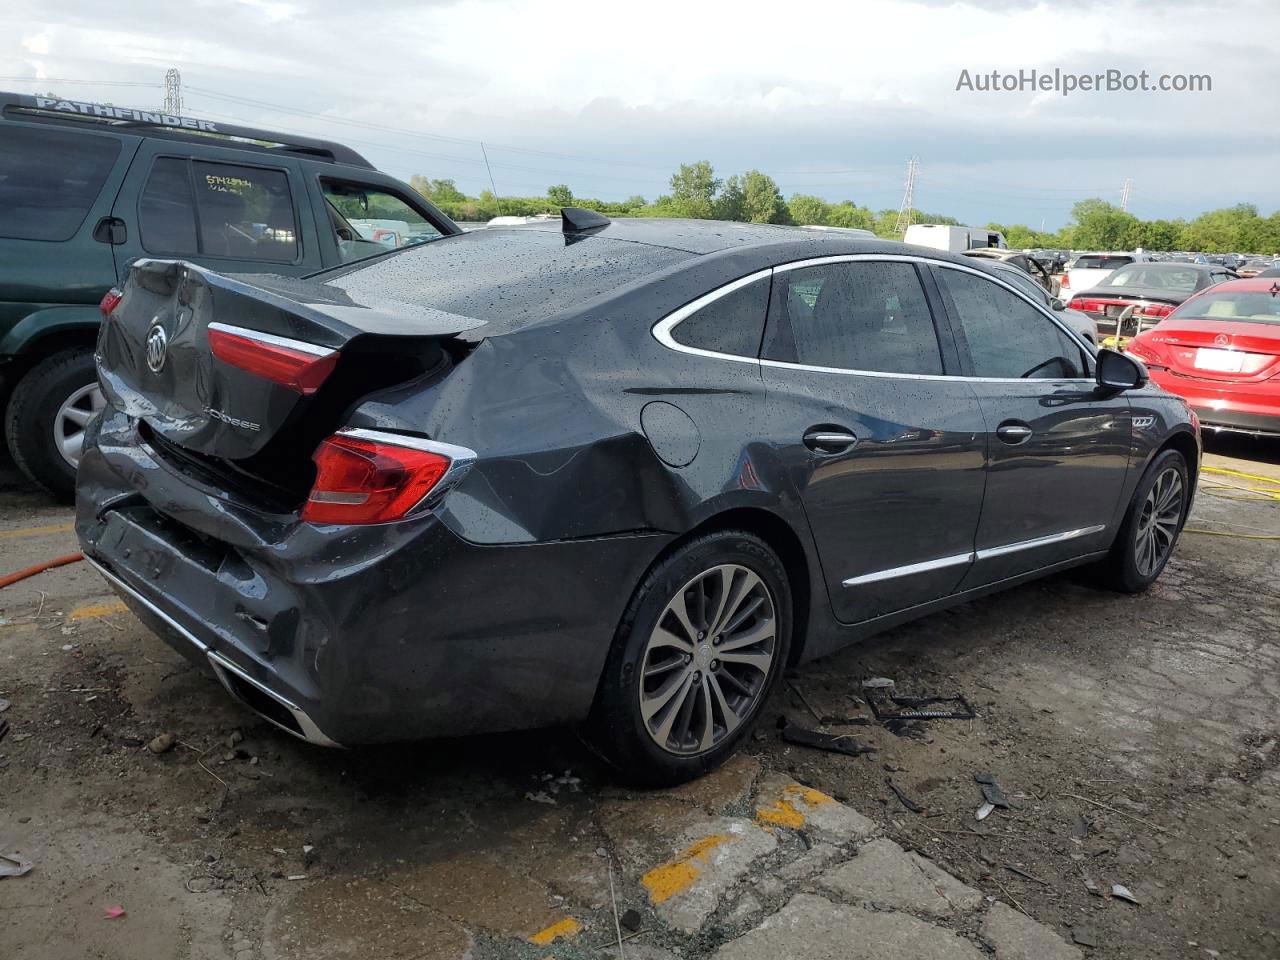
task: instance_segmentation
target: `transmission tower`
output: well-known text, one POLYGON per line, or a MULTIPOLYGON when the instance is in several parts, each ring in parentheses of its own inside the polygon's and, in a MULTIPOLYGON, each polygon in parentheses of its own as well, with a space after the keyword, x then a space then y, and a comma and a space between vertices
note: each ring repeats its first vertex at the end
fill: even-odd
POLYGON ((183 108, 183 103, 181 93, 181 76, 179 70, 175 68, 171 68, 166 71, 165 78, 165 97, 162 109, 164 113, 175 115, 181 115, 183 108))
POLYGON ((1121 207, 1122 211, 1127 211, 1129 201, 1133 182, 1131 178, 1126 178, 1122 186, 1121 207))
POLYGON ((895 234, 904 235, 912 220, 914 204, 914 185, 918 173, 919 163, 918 157, 914 156, 909 160, 905 191, 895 227, 895 234))

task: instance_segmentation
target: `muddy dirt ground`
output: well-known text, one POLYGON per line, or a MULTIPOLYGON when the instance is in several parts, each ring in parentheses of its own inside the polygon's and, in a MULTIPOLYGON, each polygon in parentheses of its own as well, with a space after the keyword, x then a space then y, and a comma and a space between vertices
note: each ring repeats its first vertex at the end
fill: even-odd
MULTIPOLYGON (((1280 541, 1188 532, 1158 585, 1138 598, 1100 591, 1078 574, 1055 577, 931 617, 800 670, 778 691, 743 759, 704 785, 647 795, 621 790, 565 730, 355 751, 325 751, 294 741, 230 701, 219 686, 143 629, 85 564, 67 565, 0 591, 0 693, 11 730, 0 743, 0 854, 18 853, 35 864, 26 876, 0 879, 0 956, 8 958, 311 958, 597 957, 615 936, 610 880, 619 911, 637 910, 625 956, 701 958, 776 907, 782 890, 765 856, 719 891, 701 930, 687 934, 657 916, 641 867, 693 811, 749 815, 753 787, 775 771, 846 802, 904 848, 915 850, 986 895, 1029 914, 1070 941, 1073 928, 1092 932, 1087 958, 1280 958, 1280 541), (978 709, 975 721, 929 721, 894 733, 880 726, 828 726, 874 745, 877 752, 857 759, 790 746, 779 737, 777 719, 813 726, 812 713, 866 715, 860 683, 872 676, 893 677, 901 694, 963 692, 978 709), (976 772, 993 772, 1015 804, 978 823, 976 772), (1089 880, 1104 894, 1123 883, 1139 904, 1089 892, 1089 880), (177 745, 156 756, 145 745, 166 732, 177 745), (890 789, 887 777, 924 813, 911 812, 890 789)), ((1261 537, 1280 535, 1280 443, 1213 441, 1190 530, 1261 537)), ((11 472, 0 473, 0 574, 75 550, 69 511, 27 487, 11 472)))

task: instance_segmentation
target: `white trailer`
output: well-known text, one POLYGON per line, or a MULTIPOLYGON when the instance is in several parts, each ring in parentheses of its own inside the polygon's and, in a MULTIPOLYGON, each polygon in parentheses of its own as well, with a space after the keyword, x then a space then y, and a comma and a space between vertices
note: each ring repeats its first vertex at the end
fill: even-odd
POLYGON ((906 243, 957 253, 979 248, 994 248, 1007 249, 1007 242, 1002 232, 967 226, 932 224, 914 224, 907 228, 904 239, 906 243))

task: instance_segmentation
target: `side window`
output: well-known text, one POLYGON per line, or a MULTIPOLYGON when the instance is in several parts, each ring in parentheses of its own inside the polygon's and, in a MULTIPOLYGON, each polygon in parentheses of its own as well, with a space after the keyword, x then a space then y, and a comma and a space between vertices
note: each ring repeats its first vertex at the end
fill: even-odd
POLYGON ((191 255, 199 254, 192 189, 187 159, 163 157, 155 161, 139 200, 139 230, 141 243, 144 249, 151 253, 191 255))
POLYGON ((942 359, 932 316, 914 266, 910 263, 865 261, 828 264, 775 272, 769 312, 769 328, 765 356, 770 359, 817 366, 874 372, 932 375, 943 374, 942 359))
POLYGON ((0 237, 24 240, 65 241, 75 235, 98 196, 119 155, 121 145, 114 138, 51 130, 37 130, 5 123, 0 138, 0 237))
POLYGON ((286 173, 281 170, 193 160, 192 168, 199 228, 200 250, 201 254, 278 262, 293 262, 298 256, 297 230, 293 202, 286 173))
POLYGON ((1084 377, 1086 369, 1081 347, 1046 316, 1021 299, 988 279, 954 269, 938 268, 936 272, 941 287, 967 343, 976 376, 1007 379, 1058 379, 1084 377))
POLYGON ((356 183, 322 179, 321 188, 343 262, 348 262, 372 255, 438 238, 442 234, 423 213, 402 197, 381 187, 356 183))
POLYGON ((753 358, 758 356, 764 326, 769 294, 769 278, 765 277, 743 286, 711 302, 677 324, 670 332, 676 342, 686 346, 718 353, 753 358))

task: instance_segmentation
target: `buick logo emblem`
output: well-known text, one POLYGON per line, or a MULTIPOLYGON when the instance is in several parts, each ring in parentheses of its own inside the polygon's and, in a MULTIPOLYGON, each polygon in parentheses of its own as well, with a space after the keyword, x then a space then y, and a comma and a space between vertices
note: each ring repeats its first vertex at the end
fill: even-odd
POLYGON ((163 327, 159 325, 153 325, 148 333, 145 343, 145 354, 148 367, 154 373, 159 373, 164 366, 167 354, 168 337, 163 327))
POLYGON ((1229 337, 1224 334, 1219 334, 1215 336, 1214 341, 1216 345, 1223 346, 1229 345, 1230 341, 1229 337))

